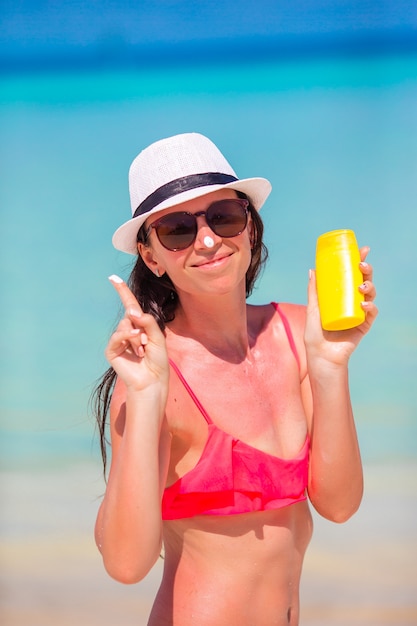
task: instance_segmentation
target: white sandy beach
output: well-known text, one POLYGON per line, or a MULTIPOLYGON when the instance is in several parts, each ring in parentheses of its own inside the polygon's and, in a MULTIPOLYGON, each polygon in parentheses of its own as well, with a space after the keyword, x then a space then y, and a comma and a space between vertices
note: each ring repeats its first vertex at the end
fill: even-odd
MULTIPOLYGON (((93 529, 99 494, 103 487, 99 467, 88 464, 61 469, 3 472, 1 478, 2 507, 1 520, 1 574, 0 621, 7 626, 145 626, 152 601, 161 573, 161 561, 157 564, 146 580, 137 585, 126 587, 110 579, 104 570, 93 540, 93 529)), ((388 466, 382 467, 366 467, 366 496, 359 512, 349 523, 339 526, 316 518, 316 531, 306 559, 302 584, 302 613, 301 626, 411 626, 417 624, 417 465, 388 466)))

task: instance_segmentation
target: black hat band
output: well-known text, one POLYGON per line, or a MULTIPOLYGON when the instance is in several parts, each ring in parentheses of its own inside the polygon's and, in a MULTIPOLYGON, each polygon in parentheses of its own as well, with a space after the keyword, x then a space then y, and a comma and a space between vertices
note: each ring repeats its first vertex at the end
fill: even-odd
POLYGON ((208 173, 194 174, 176 179, 158 188, 143 201, 134 212, 132 219, 151 211, 156 206, 168 199, 183 192, 196 188, 213 185, 223 185, 237 181, 238 179, 231 175, 213 172, 208 173))

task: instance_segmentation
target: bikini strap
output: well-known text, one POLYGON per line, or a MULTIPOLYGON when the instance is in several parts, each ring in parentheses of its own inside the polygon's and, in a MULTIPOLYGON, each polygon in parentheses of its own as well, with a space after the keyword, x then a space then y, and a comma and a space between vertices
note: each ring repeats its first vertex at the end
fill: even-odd
POLYGON ((274 302, 272 304, 280 316, 284 326, 289 344, 295 358, 297 362, 299 370, 301 369, 300 364, 300 360, 298 352, 295 343, 291 329, 288 319, 282 311, 278 303, 274 302))
POLYGON ((197 407, 198 408, 208 424, 212 424, 213 423, 207 412, 194 392, 182 374, 175 362, 169 359, 169 363, 176 373, 179 379, 182 383, 192 399, 197 407))

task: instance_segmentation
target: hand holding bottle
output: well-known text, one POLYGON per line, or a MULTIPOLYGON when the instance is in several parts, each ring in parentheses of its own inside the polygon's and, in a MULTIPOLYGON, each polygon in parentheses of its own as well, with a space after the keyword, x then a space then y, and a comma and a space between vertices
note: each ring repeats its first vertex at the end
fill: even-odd
POLYGON ((317 285, 319 278, 314 270, 310 271, 308 296, 307 317, 304 336, 308 358, 311 363, 318 358, 322 361, 335 364, 347 364, 350 356, 365 334, 369 331, 377 316, 378 310, 374 302, 376 296, 376 292, 373 280, 373 267, 365 260, 369 251, 369 247, 362 247, 359 251, 357 267, 361 281, 359 284, 355 284, 355 297, 358 297, 360 307, 363 312, 363 322, 353 327, 342 330, 325 330, 322 325, 322 321, 319 306, 319 301, 317 285))

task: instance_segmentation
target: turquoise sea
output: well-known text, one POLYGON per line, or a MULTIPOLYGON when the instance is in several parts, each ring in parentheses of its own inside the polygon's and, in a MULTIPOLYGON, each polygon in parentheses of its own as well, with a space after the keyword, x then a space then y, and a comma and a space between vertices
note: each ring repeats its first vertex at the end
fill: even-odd
POLYGON ((323 57, 237 63, 146 68, 10 74, 0 77, 0 119, 1 299, 2 303, 0 452, 3 469, 52 467, 85 459, 99 461, 98 445, 87 403, 93 384, 106 366, 102 350, 119 313, 118 301, 106 277, 113 272, 127 277, 132 259, 111 249, 112 231, 130 215, 126 173, 133 157, 150 142, 178 132, 197 131, 207 135, 217 143, 241 176, 267 176, 273 183, 273 192, 262 211, 271 260, 251 300, 255 302, 275 300, 305 302, 308 271, 314 264, 315 239, 322 232, 336 228, 353 228, 361 245, 371 245, 370 261, 374 264, 380 314, 372 333, 364 340, 351 362, 351 387, 363 457, 369 463, 416 460, 417 408, 414 377, 417 371, 417 245, 417 55, 323 57))

